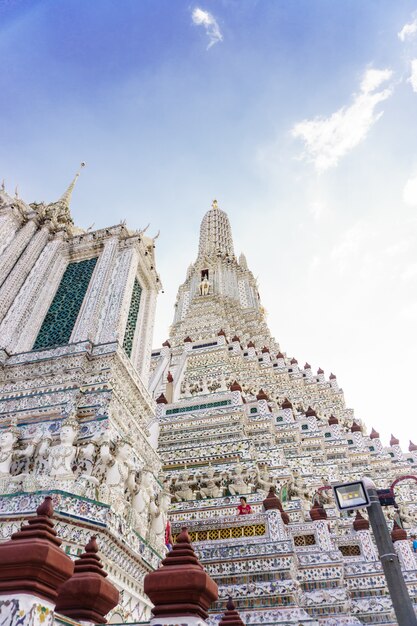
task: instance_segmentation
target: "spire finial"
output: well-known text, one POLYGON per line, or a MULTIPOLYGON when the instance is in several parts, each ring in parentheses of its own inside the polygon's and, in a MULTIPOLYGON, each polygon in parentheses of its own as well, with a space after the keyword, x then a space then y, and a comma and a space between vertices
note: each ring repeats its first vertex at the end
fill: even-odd
POLYGON ((15 199, 18 200, 19 198, 19 194, 18 185, 16 185, 15 190, 15 199))
POLYGON ((212 209, 218 209, 218 203, 217 199, 214 199, 212 203, 212 209))
POLYGON ((78 171, 70 184, 67 189, 58 201, 58 203, 62 203, 65 207, 69 209, 69 206, 72 193, 76 183, 80 175, 81 171, 81 169, 85 167, 87 163, 83 162, 81 162, 79 171, 78 171))
POLYGON ((5 192, 5 179, 3 178, 1 186, 1 191, 4 192, 5 192))

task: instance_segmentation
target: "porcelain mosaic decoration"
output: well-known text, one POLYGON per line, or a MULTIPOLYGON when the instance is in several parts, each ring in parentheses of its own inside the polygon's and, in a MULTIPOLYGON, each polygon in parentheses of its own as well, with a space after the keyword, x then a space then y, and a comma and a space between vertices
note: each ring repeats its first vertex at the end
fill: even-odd
MULTIPOLYGON (((156 298, 161 286, 155 267, 155 240, 140 231, 131 231, 123 224, 91 232, 75 227, 68 207, 75 179, 59 201, 49 204, 28 204, 0 189, 0 539, 6 541, 48 493, 53 497, 57 529, 67 554, 76 559, 92 532, 97 536, 104 568, 121 593, 119 604, 108 617, 114 623, 149 623, 152 605, 142 589, 145 575, 155 569, 166 552, 167 521, 174 539, 186 524, 198 557, 219 588, 219 599, 212 605, 208 625, 218 624, 231 595, 243 622, 248 625, 349 626, 364 624, 395 625, 392 607, 365 512, 363 518, 339 514, 332 499, 331 484, 371 475, 379 488, 394 486, 399 509, 385 509, 391 526, 394 520, 411 534, 417 531, 417 451, 413 443, 405 454, 394 436, 387 447, 348 409, 336 378, 288 356, 269 332, 256 281, 243 254, 236 256, 228 217, 215 201, 202 220, 198 253, 178 291, 171 334, 160 348, 151 350, 156 298), (262 503, 273 486, 283 509, 265 510, 262 503), (241 496, 246 498, 252 513, 236 515, 241 496)), ((24 599, 0 601, 0 614, 19 614, 22 624, 53 624, 51 609, 40 606, 25 615, 24 599)), ((394 542, 412 598, 417 598, 417 564, 408 538, 394 542)), ((168 618, 157 623, 178 623, 168 618)))

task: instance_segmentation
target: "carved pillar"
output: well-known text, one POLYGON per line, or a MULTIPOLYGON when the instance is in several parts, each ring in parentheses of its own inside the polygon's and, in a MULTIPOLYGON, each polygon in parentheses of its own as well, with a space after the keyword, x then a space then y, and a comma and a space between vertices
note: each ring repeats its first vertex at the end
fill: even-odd
POLYGON ((10 353, 15 353, 30 350, 56 291, 66 267, 67 262, 63 255, 64 242, 58 236, 53 240, 49 242, 35 264, 10 309, 0 325, 0 339, 3 343, 3 347, 10 353))
POLYGON ((17 233, 2 255, 2 262, 0 268, 0 286, 4 282, 22 252, 32 237, 37 227, 35 220, 29 220, 17 233))
POLYGON ((124 332, 127 320, 131 294, 137 266, 137 255, 133 248, 128 248, 120 251, 117 259, 117 263, 113 271, 107 299, 104 306, 104 310, 96 340, 98 344, 102 343, 113 342, 118 340, 122 345, 124 332))
POLYGON ((114 237, 105 243, 104 248, 99 258, 91 281, 80 312, 70 339, 70 343, 73 343, 89 339, 95 343, 95 337, 97 334, 97 328, 105 297, 110 281, 118 244, 118 239, 114 237))
POLYGON ((0 289, 0 320, 3 319, 17 294, 24 283, 32 268, 48 241, 49 231, 47 226, 43 226, 33 237, 13 268, 0 289))
POLYGON ((20 222, 16 215, 14 210, 10 206, 6 208, 4 213, 0 217, 0 254, 3 252, 12 240, 16 232, 20 225, 20 222))
POLYGON ((142 289, 141 298, 136 327, 131 359, 138 372, 146 383, 149 377, 150 358, 153 324, 154 313, 156 304, 156 297, 152 297, 153 293, 149 289, 145 289, 143 282, 141 283, 142 289))

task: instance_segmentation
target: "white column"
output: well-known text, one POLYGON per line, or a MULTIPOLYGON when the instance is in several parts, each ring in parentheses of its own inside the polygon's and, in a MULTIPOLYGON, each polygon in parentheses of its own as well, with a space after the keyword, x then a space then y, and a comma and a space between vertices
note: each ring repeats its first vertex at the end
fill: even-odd
POLYGON ((19 219, 16 217, 15 213, 11 207, 8 207, 0 216, 0 255, 3 252, 12 240, 16 232, 20 225, 19 219))
POLYGON ((35 264, 6 316, 0 325, 0 339, 2 346, 10 353, 16 353, 30 350, 57 289, 67 264, 63 251, 64 243, 61 238, 57 238, 49 242, 35 264))
POLYGON ((137 254, 133 248, 128 248, 120 251, 117 259, 117 263, 113 271, 107 298, 103 308, 103 315, 97 335, 96 343, 104 343, 113 342, 119 340, 121 345, 123 342, 123 337, 127 320, 131 294, 137 267, 137 254))
POLYGON ((134 343, 132 353, 132 361, 138 372, 145 384, 149 383, 150 363, 152 347, 153 331, 157 296, 156 292, 142 287, 141 301, 135 334, 134 343))
POLYGON ((106 293, 109 287, 113 267, 117 251, 118 239, 115 236, 106 242, 95 268, 85 297, 70 339, 70 344, 88 339, 94 341, 97 334, 97 328, 106 293))
POLYGON ((32 237, 37 228, 37 223, 33 220, 29 220, 17 233, 5 250, 2 256, 0 268, 0 285, 4 282, 22 252, 32 237))
POLYGON ((3 319, 17 294, 24 283, 32 268, 48 241, 49 231, 45 225, 34 235, 23 253, 4 282, 0 290, 0 320, 3 319))

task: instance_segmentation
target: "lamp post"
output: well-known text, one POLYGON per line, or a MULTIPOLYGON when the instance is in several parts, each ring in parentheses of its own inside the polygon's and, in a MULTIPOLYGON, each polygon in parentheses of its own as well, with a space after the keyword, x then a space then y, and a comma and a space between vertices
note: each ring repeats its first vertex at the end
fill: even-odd
POLYGON ((417 626, 417 618, 403 576, 400 563, 393 544, 386 522, 375 485, 371 479, 365 477, 362 481, 334 486, 335 499, 339 510, 346 510, 367 507, 370 522, 377 546, 392 603, 399 626, 417 626))

